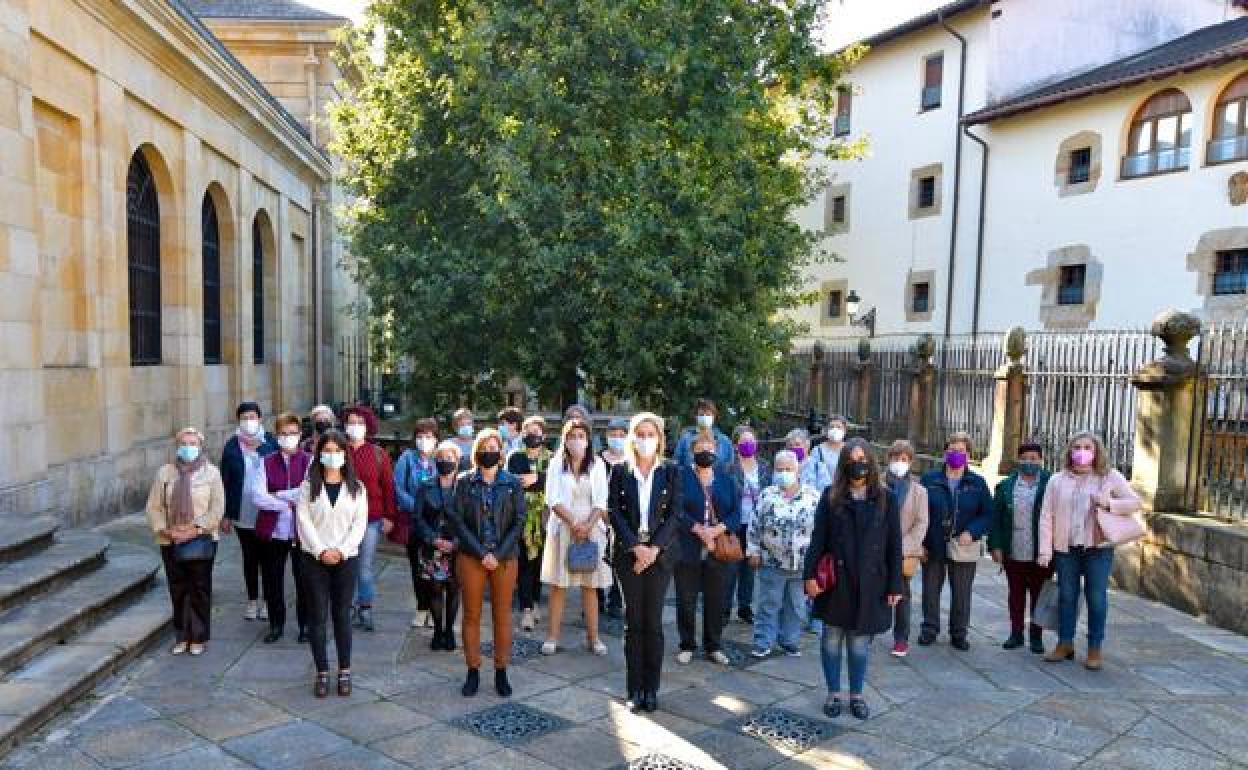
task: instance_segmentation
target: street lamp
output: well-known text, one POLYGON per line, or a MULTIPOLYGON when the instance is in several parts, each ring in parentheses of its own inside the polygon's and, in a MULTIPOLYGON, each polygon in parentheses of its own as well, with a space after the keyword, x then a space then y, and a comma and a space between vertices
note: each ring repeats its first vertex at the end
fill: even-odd
POLYGON ((874 337, 876 324, 876 308, 872 307, 869 311, 859 315, 862 302, 861 298, 856 291, 851 289, 846 299, 846 308, 848 312, 851 325, 860 326, 867 329, 869 337, 874 337))

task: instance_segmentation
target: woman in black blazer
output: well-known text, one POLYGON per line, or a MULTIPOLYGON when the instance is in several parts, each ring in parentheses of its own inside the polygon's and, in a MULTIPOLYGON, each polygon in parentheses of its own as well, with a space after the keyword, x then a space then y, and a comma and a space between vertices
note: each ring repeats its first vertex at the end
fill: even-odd
POLYGON ((679 528, 680 476, 676 466, 661 459, 664 449, 664 431, 662 418, 644 411, 629 421, 627 460, 614 466, 609 477, 608 511, 614 532, 613 562, 625 601, 627 624, 625 644, 629 706, 633 712, 656 711, 664 647, 662 612, 672 573, 667 555, 671 552, 679 528))

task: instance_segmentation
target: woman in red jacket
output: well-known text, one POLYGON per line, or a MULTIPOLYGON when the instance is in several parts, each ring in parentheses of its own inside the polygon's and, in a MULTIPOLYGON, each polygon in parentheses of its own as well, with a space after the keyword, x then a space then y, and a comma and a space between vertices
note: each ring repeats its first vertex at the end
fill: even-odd
POLYGON ((375 596, 374 560, 377 547, 383 534, 395 543, 406 544, 408 525, 398 514, 393 470, 390 458, 383 448, 369 440, 375 435, 377 422, 375 417, 367 407, 355 406, 346 411, 344 421, 348 443, 347 450, 358 478, 366 490, 368 501, 368 527, 359 551, 359 570, 355 601, 356 612, 355 625, 370 632, 375 630, 372 610, 375 596))

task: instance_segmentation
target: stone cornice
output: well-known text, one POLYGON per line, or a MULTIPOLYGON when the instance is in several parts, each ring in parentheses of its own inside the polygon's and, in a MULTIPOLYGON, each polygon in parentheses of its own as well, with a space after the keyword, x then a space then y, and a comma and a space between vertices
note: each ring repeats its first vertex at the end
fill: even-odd
POLYGON ((301 131, 291 117, 275 104, 271 95, 250 76, 235 59, 219 50, 167 0, 74 0, 82 7, 181 81, 191 83, 198 81, 211 84, 212 88, 197 91, 197 95, 227 116, 238 118, 259 132, 269 135, 287 155, 310 170, 323 182, 332 177, 332 163, 301 131))

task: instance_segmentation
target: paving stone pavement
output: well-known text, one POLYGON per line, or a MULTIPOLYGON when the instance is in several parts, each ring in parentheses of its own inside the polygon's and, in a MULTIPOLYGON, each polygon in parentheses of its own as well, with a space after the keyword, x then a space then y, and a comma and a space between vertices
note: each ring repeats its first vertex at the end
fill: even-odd
MULTIPOLYGON (((927 768, 931 770, 990 768, 1248 768, 1248 638, 1208 626, 1170 608, 1129 595, 1113 594, 1105 671, 1092 674, 1076 664, 1045 664, 1025 650, 1003 651, 999 645, 1007 631, 1004 579, 990 562, 979 565, 970 652, 959 654, 942 641, 900 660, 889 657, 883 638, 875 641, 868 682, 872 718, 827 720, 819 712, 824 696, 816 637, 804 635, 801 658, 775 657, 757 662, 747 656, 749 628, 735 619, 725 633, 735 664, 724 668, 700 660, 683 667, 674 662, 675 630, 670 627, 659 713, 635 717, 623 707, 624 664, 618 627, 604 636, 612 651, 603 659, 584 651, 576 606, 559 655, 526 657, 511 666, 515 695, 508 702, 493 696, 488 662, 481 696, 461 698, 462 656, 428 650, 429 631, 408 629, 412 605, 407 562, 393 553, 381 558, 376 633, 355 633, 355 695, 349 700, 312 698, 310 654, 289 638, 271 647, 260 642, 265 623, 244 621, 236 541, 227 539, 215 573, 213 640, 203 658, 170 657, 167 642, 109 681, 2 761, 2 768, 148 768, 160 770, 466 768, 509 770, 624 768, 667 770, 778 768, 927 768)), ((140 522, 131 517, 108 528, 113 537, 150 545, 140 522)))

